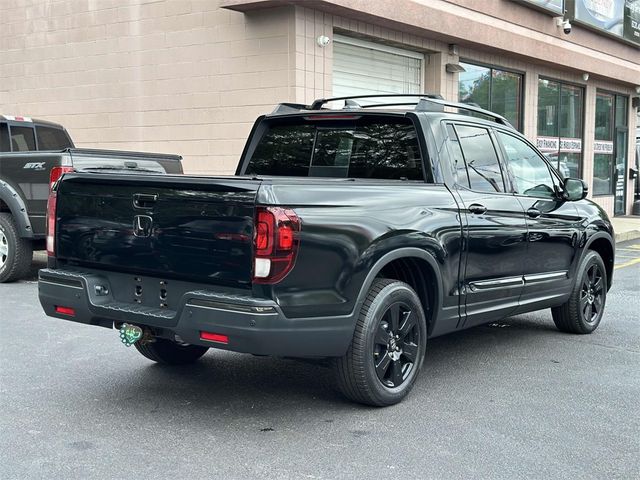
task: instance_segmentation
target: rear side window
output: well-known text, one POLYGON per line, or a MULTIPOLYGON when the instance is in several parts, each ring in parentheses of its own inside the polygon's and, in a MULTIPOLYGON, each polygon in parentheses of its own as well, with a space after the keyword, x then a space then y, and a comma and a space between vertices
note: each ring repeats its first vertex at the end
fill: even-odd
POLYGON ((456 125, 455 128, 464 157, 465 162, 469 179, 470 188, 476 191, 501 192, 505 191, 503 178, 496 151, 488 130, 484 128, 464 125, 456 125))
POLYGON ((422 162, 415 128, 408 119, 370 116, 342 121, 324 120, 308 121, 300 117, 291 120, 274 122, 262 136, 250 159, 246 170, 246 174, 347 178, 396 179, 423 180, 422 162))
POLYGON ((464 159, 458 138, 453 125, 447 124, 446 126, 448 139, 449 149, 456 179, 456 183, 466 187, 470 187, 469 179, 464 159))
POLYGON ((36 150, 35 146, 35 142, 34 129, 30 127, 26 127, 12 126, 10 129, 11 140, 12 148, 14 152, 28 151, 32 151, 36 150))
POLYGON ((61 150, 72 147, 72 145, 65 131, 61 129, 43 126, 36 126, 36 133, 38 144, 38 150, 61 150))
POLYGON ((9 137, 8 126, 6 123, 0 123, 0 152, 8 152, 11 150, 9 137))

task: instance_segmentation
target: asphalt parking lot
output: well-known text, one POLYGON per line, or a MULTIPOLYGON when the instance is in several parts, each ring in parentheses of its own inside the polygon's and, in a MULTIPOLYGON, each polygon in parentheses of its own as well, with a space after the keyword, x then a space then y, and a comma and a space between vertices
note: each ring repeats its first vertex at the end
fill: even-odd
POLYGON ((46 318, 39 307, 34 273, 44 258, 40 255, 31 280, 0 286, 0 479, 212 478, 245 478, 318 479, 351 478, 455 479, 504 478, 632 479, 640 477, 640 241, 618 244, 614 288, 609 292, 606 314, 597 332, 587 336, 564 335, 554 328, 549 310, 515 317, 502 322, 431 340, 424 369, 411 395, 401 405, 376 410, 347 402, 334 389, 330 370, 321 364, 210 351, 196 366, 162 368, 120 344, 117 332, 46 318))

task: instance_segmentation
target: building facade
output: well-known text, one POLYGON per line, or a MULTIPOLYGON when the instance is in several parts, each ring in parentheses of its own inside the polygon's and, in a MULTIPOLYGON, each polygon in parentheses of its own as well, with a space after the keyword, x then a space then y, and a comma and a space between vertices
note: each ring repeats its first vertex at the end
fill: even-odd
POLYGON ((373 93, 438 93, 449 99, 470 102, 501 113, 543 151, 564 175, 579 176, 589 182, 590 196, 611 214, 630 214, 635 186, 629 175, 634 161, 638 98, 640 94, 640 0, 113 0, 8 0, 0 3, 0 113, 32 116, 64 123, 79 146, 168 152, 184 155, 186 173, 232 173, 254 119, 284 101, 307 103, 319 97, 373 93))

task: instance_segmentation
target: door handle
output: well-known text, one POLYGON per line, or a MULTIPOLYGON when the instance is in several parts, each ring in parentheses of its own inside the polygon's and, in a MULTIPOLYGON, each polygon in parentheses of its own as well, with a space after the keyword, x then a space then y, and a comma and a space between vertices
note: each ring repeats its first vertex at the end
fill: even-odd
POLYGON ((155 194, 142 194, 138 193, 133 195, 133 203, 134 207, 142 209, 148 209, 152 208, 156 201, 158 196, 155 194))
POLYGON ((526 212, 528 216, 532 218, 536 218, 540 216, 541 214, 541 213, 538 209, 534 208, 529 208, 526 212))
POLYGON ((469 212, 476 214, 482 214, 486 213, 487 209, 484 205, 478 204, 471 204, 468 208, 469 212))

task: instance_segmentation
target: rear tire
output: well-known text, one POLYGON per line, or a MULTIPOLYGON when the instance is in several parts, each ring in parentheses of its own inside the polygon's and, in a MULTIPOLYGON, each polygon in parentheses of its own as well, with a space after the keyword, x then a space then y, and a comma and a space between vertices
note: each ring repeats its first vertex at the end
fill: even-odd
POLYGON ((192 345, 184 345, 165 339, 157 338, 155 341, 142 344, 138 343, 134 344, 135 348, 145 357, 155 362, 166 365, 181 365, 193 363, 203 356, 207 351, 208 347, 192 345))
POLYGON ((400 402, 412 389, 423 362, 426 346, 426 338, 427 334, 425 316, 419 297, 409 285, 399 281, 387 279, 376 279, 371 287, 363 305, 357 321, 353 338, 346 355, 335 360, 334 367, 339 388, 345 396, 356 402, 374 406, 388 406, 400 402))
POLYGON ((588 251, 581 263, 571 295, 566 303, 558 307, 551 308, 554 322, 558 329, 564 332, 578 334, 589 334, 596 330, 603 316, 606 301, 607 287, 607 273, 602 259, 596 251, 588 251))
POLYGON ((31 266, 33 254, 32 244, 29 239, 21 238, 18 233, 18 229, 11 214, 7 213, 0 213, 0 283, 15 281, 28 275, 31 266))

